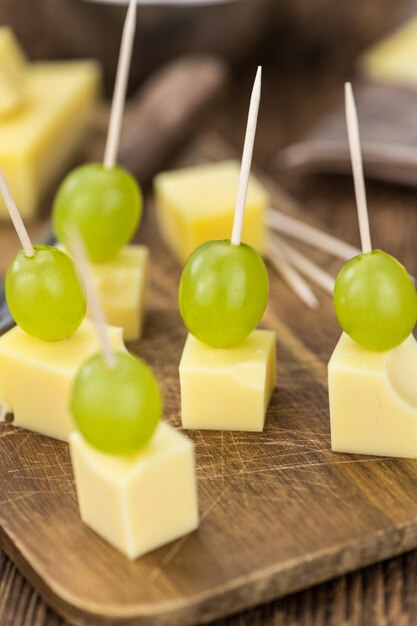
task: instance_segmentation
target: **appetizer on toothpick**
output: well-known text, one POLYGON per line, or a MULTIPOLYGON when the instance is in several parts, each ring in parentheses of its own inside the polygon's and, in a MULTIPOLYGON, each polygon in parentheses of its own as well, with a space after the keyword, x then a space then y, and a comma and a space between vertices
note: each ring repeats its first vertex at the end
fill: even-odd
POLYGON ((261 92, 261 67, 256 76, 250 106, 232 234, 231 240, 215 240, 204 243, 191 254, 183 269, 179 289, 179 308, 184 322, 190 332, 186 342, 180 365, 182 421, 185 428, 244 430, 262 430, 267 406, 275 383, 275 339, 273 331, 255 330, 263 315, 268 299, 268 277, 266 267, 259 253, 250 246, 241 242, 246 199, 261 92))
POLYGON ((80 368, 74 383, 71 398, 71 407, 78 430, 71 434, 70 442, 76 485, 82 520, 102 537, 132 559, 136 558, 195 529, 198 524, 198 514, 193 443, 168 425, 160 422, 162 407, 161 395, 153 373, 143 361, 124 351, 113 351, 108 338, 104 318, 80 239, 73 233, 69 237, 72 252, 80 266, 87 290, 101 351, 86 361, 80 368))
POLYGON ((394 456, 417 457, 417 400, 410 375, 417 360, 417 346, 411 333, 417 320, 417 294, 413 283, 405 268, 395 259, 384 251, 372 249, 367 208, 356 108, 350 83, 346 87, 346 113, 362 248, 362 253, 347 262, 337 277, 334 292, 334 304, 337 317, 345 333, 340 340, 329 363, 329 386, 332 450, 339 451, 394 456))
POLYGON ((0 191, 23 249, 14 258, 7 271, 5 285, 5 295, 10 312, 17 324, 30 335, 46 341, 58 341, 66 338, 76 331, 85 316, 86 308, 86 298, 74 264, 65 253, 51 246, 45 245, 33 246, 2 171, 0 169, 0 191))
POLYGON ((135 340, 141 335, 145 303, 149 256, 147 248, 141 246, 127 245, 140 224, 143 204, 142 193, 135 178, 116 163, 119 144, 136 23, 136 0, 130 0, 123 32, 116 80, 112 103, 109 126, 103 162, 83 165, 72 171, 62 183, 55 198, 53 210, 53 224, 56 235, 66 248, 68 248, 68 233, 71 228, 76 228, 83 238, 89 260, 93 263, 92 270, 102 305, 109 323, 123 328, 125 340, 135 340))
POLYGON ((83 238, 89 259, 94 262, 104 262, 114 257, 133 235, 139 223, 142 210, 142 195, 136 180, 127 171, 116 165, 116 161, 122 122, 127 83, 136 24, 136 0, 130 0, 123 34, 116 81, 111 110, 109 127, 103 163, 87 164, 77 168, 66 177, 59 189, 54 203, 53 216, 54 229, 59 239, 67 246, 67 232, 72 227, 78 229, 83 238))
POLYGON ((246 199, 261 92, 261 71, 259 67, 253 90, 248 120, 232 234, 231 240, 215 240, 204 243, 193 252, 184 266, 179 287, 179 309, 184 322, 191 334, 201 341, 215 348, 226 348, 236 345, 254 330, 262 318, 268 299, 268 274, 264 263, 258 252, 250 246, 241 242, 246 199))
POLYGON ((101 347, 101 352, 92 356, 79 370, 74 384, 71 401, 71 407, 77 427, 87 441, 96 448, 104 452, 119 454, 129 454, 135 452, 148 443, 158 424, 162 410, 160 393, 155 379, 151 371, 142 360, 133 357, 125 350, 114 352, 111 346, 104 315, 97 296, 94 282, 88 268, 88 262, 80 239, 74 232, 69 237, 71 251, 79 266, 86 286, 88 298, 99 343, 101 347))
MULTIPOLYGON (((90 323, 84 319, 86 308, 86 297, 76 266, 67 254, 50 246, 33 246, 2 172, 0 170, 0 189, 23 248, 10 264, 6 276, 6 298, 10 311, 18 326, 10 330, 0 338, 0 416, 4 417, 6 413, 13 413, 15 425, 65 440, 73 429, 73 421, 68 407, 70 386, 75 372, 79 366, 96 348, 95 337, 90 323)), ((109 329, 113 344, 123 346, 121 332, 117 329, 109 329)))
POLYGON ((349 140, 362 249, 362 253, 346 263, 336 279, 334 291, 334 306, 339 323, 345 332, 359 344, 371 350, 387 350, 398 345, 409 336, 415 325, 417 317, 417 301, 415 288, 409 275, 403 266, 390 255, 380 250, 372 250, 357 118, 351 85, 347 83, 346 88, 346 109, 349 140))

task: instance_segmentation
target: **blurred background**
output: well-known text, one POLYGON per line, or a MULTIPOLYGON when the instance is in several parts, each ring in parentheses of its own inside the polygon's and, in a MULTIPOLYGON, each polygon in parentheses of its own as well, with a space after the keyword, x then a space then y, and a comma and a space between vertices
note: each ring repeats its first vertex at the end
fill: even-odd
MULTIPOLYGON (((155 173, 182 165, 183 149, 210 134, 225 141, 225 148, 216 160, 232 154, 239 156, 243 145, 249 98, 257 66, 263 65, 262 97, 254 155, 255 170, 296 199, 301 219, 317 219, 321 227, 353 243, 358 243, 352 188, 343 103, 343 83, 352 80, 358 109, 364 162, 373 232, 380 246, 393 252, 391 218, 372 220, 373 213, 393 212, 392 206, 414 208, 417 179, 417 119, 415 103, 417 84, 417 0, 242 0, 139 0, 136 33, 124 123, 118 156, 119 162, 133 172, 148 192, 155 173)), ((79 161, 101 160, 108 123, 109 103, 115 79, 121 35, 127 7, 127 0, 0 0, 0 25, 10 26, 30 61, 97 59, 102 67, 104 104, 94 113, 89 135, 80 134, 81 149, 64 163, 67 170, 79 161)), ((64 172, 63 168, 51 177, 30 227, 33 238, 39 239, 49 218, 52 198, 64 172)), ((397 233, 401 259, 411 268, 415 265, 414 248, 406 243, 413 234, 407 229, 397 233)), ((10 229, 0 227, 0 244, 3 250, 0 272, 14 251, 10 229)), ((290 205, 274 207, 293 212, 295 207, 290 205)), ((10 118, 3 118, 5 129, 10 118)))
MULTIPOLYGON (((247 111, 248 94, 256 65, 264 64, 264 89, 256 156, 260 165, 270 168, 274 154, 279 147, 299 137, 324 110, 331 107, 340 95, 341 82, 353 74, 357 54, 415 9, 410 3, 390 0, 347 0, 341 3, 330 0, 239 0, 211 6, 141 6, 138 15, 138 25, 130 87, 132 91, 160 65, 184 53, 211 53, 224 57, 231 64, 232 72, 229 88, 214 112, 218 129, 231 141, 240 145, 247 111)), ((125 7, 78 0, 0 0, 0 23, 12 26, 28 55, 31 59, 97 57, 105 67, 105 88, 108 95, 113 83, 125 7)), ((212 119, 206 119, 205 124, 213 124, 212 119)))

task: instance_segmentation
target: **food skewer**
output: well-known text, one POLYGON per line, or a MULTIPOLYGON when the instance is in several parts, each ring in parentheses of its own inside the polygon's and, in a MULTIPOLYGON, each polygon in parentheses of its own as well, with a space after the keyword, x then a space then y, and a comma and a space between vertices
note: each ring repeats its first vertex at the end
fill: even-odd
POLYGON ((300 220, 284 213, 276 209, 270 209, 267 214, 267 226, 273 230, 294 238, 316 249, 320 250, 344 261, 349 260, 354 256, 360 254, 360 249, 300 220))
MULTIPOLYGON (((348 82, 345 87, 349 144, 350 148, 361 239, 362 247, 362 254, 372 251, 369 224, 360 143, 359 131, 356 110, 351 86, 348 82)), ((301 240, 309 245, 320 249, 339 258, 348 259, 360 254, 360 250, 308 225, 277 211, 270 210, 267 218, 268 224, 272 229, 289 235, 301 240)), ((278 237, 274 236, 274 240, 279 246, 290 262, 300 271, 329 293, 333 293, 334 283, 333 278, 309 259, 283 241, 278 237)))
POLYGON ((106 143, 103 162, 104 167, 108 169, 114 167, 117 159, 124 110, 125 106, 126 94, 136 27, 137 0, 130 0, 128 9, 124 25, 118 64, 115 87, 113 95, 109 126, 106 143))
POLYGON ((259 67, 256 75, 252 92, 243 152, 242 163, 231 239, 212 240, 202 244, 191 254, 183 269, 179 290, 179 307, 184 322, 190 333, 203 343, 215 348, 230 348, 246 338, 256 327, 262 318, 268 299, 268 277, 266 267, 260 255, 250 246, 241 241, 246 199, 261 93, 261 68, 259 67), (210 275, 216 275, 216 281, 206 280, 210 275), (203 284, 206 291, 204 299, 201 295, 203 284))
POLYGON ((252 92, 249 111, 241 165, 238 193, 237 196, 231 242, 234 245, 239 245, 241 241, 247 195, 253 152, 261 94, 262 68, 258 67, 252 92))
POLYGON ((69 439, 81 519, 97 533, 132 560, 144 554, 192 531, 198 526, 198 512, 193 443, 168 425, 161 423, 163 404, 160 390, 154 374, 144 361, 130 354, 124 349, 113 352, 109 340, 109 336, 82 240, 74 228, 68 235, 71 245, 71 250, 79 265, 89 297, 89 303, 94 315, 94 323, 102 350, 85 361, 77 372, 72 388, 70 406, 76 427, 69 439), (181 497, 177 499, 174 513, 172 509, 173 469, 181 490, 181 497), (122 524, 114 524, 113 509, 119 509, 116 519, 124 519, 122 524), (102 507, 110 498, 111 512, 102 507), (139 524, 136 511, 143 509, 139 524), (178 455, 178 442, 181 446, 178 455))
POLYGON ((58 341, 67 338, 76 331, 85 316, 86 308, 86 298, 74 263, 65 253, 51 246, 45 245, 33 246, 3 172, 0 169, 0 191, 23 249, 19 251, 8 267, 5 283, 5 295, 8 307, 15 322, 28 334, 46 341, 58 341))
POLYGON ((93 313, 93 320, 102 353, 93 354, 80 368, 74 382, 71 404, 71 408, 78 428, 93 446, 105 452, 117 454, 128 454, 136 451, 147 444, 158 424, 162 411, 162 402, 157 382, 150 368, 140 359, 135 357, 125 350, 114 351, 109 341, 109 328, 106 324, 105 317, 96 293, 93 279, 81 236, 73 229, 68 235, 71 242, 71 251, 76 259, 89 297, 89 305, 93 313))
POLYGON ((178 301, 182 319, 189 332, 179 365, 181 396, 181 420, 184 428, 218 430, 263 431, 267 409, 275 384, 275 332, 257 328, 267 305, 269 294, 268 272, 261 256, 252 246, 241 241, 243 222, 246 205, 246 193, 249 179, 261 90, 261 68, 258 68, 251 97, 231 238, 209 240, 197 247, 185 263, 180 280, 178 301), (235 374, 244 365, 244 379, 235 374))
POLYGON ((89 260, 95 263, 102 263, 114 259, 120 251, 132 238, 141 221, 143 209, 143 199, 142 192, 136 180, 131 174, 116 163, 126 95, 126 91, 136 25, 136 0, 130 0, 124 26, 106 144, 103 163, 88 163, 76 168, 70 172, 61 184, 55 197, 53 209, 53 227, 58 238, 65 246, 69 243, 66 239, 70 228, 75 227, 82 237, 89 260))
POLYGON ((353 95, 352 88, 350 83, 345 83, 345 90, 347 128, 355 192, 359 224, 362 252, 363 254, 370 253, 372 249, 369 221, 364 178, 362 156, 360 144, 360 139, 356 107, 353 95))
POLYGON ((270 238, 268 248, 267 257, 273 266, 278 272, 289 287, 299 299, 311 309, 314 310, 318 309, 320 305, 316 296, 308 284, 300 274, 293 266, 285 249, 276 245, 270 238))
POLYGON ((100 304, 95 282, 94 281, 89 266, 88 260, 84 246, 80 237, 76 230, 72 229, 68 234, 68 239, 70 243, 70 251, 80 270, 87 293, 87 301, 92 314, 95 329, 107 366, 111 369, 115 368, 116 362, 114 353, 110 343, 104 312, 100 304))
POLYGON ((90 297, 90 305, 94 313, 94 322, 101 345, 102 352, 89 357, 79 368, 72 386, 70 405, 76 428, 71 433, 69 439, 81 520, 89 527, 132 560, 196 529, 199 521, 193 443, 170 426, 161 422, 163 411, 162 396, 155 376, 146 363, 123 348, 113 352, 110 345, 103 312, 96 294, 93 279, 81 238, 74 229, 68 235, 90 297), (173 508, 173 490, 177 497, 173 508))
POLYGON ((405 267, 390 255, 380 249, 372 249, 356 109, 351 86, 348 82, 345 87, 346 119, 353 174, 362 251, 345 264, 336 278, 333 299, 336 315, 340 325, 344 331, 331 357, 328 368, 329 401, 332 451, 339 452, 416 458, 415 395, 407 390, 416 387, 412 376, 416 347, 416 343, 412 333, 417 320, 417 295, 415 287, 405 267))
POLYGON ((21 216, 2 170, 0 168, 0 191, 16 232, 26 256, 27 257, 33 257, 35 253, 33 246, 21 216))
POLYGON ((415 287, 406 269, 393 257, 381 250, 372 250, 367 208, 357 115, 351 86, 348 82, 345 86, 346 117, 359 224, 363 252, 346 263, 335 280, 334 304, 337 317, 341 326, 352 339, 370 351, 383 351, 391 349, 403 342, 411 333, 415 325, 417 316, 417 299, 415 287))

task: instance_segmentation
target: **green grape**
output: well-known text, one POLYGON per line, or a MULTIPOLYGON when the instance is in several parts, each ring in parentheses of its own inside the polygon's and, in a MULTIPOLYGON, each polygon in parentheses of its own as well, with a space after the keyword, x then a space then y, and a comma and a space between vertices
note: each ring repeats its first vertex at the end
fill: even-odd
POLYGON ((117 165, 108 169, 101 164, 92 163, 76 168, 62 182, 54 202, 53 211, 53 225, 56 236, 69 250, 68 229, 75 228, 81 233, 90 260, 94 262, 104 262, 115 256, 118 252, 132 237, 140 222, 142 214, 142 193, 134 177, 117 165))
POLYGON ((51 246, 43 245, 34 246, 35 254, 31 257, 26 256, 23 250, 18 253, 10 265, 6 274, 5 289, 6 300, 11 314, 18 325, 30 335, 46 341, 57 341, 67 338, 77 330, 84 318, 86 311, 86 296, 76 266, 67 254, 51 246))
POLYGON ((74 383, 71 400, 71 407, 78 429, 90 444, 103 452, 111 454, 132 454, 145 446, 152 437, 160 419, 162 411, 161 395, 153 373, 145 363, 127 353, 119 352, 115 354, 116 360, 115 367, 110 368, 106 363, 102 354, 96 355, 89 359, 80 369, 74 383))
POLYGON ((267 303, 269 288, 267 270, 261 257, 253 248, 243 243, 237 246, 226 240, 217 240, 202 244, 192 254, 184 266, 179 287, 179 307, 182 318, 189 331, 199 340, 215 348, 226 348, 236 345, 244 339, 256 328, 262 317, 267 303))
POLYGON ((334 305, 338 320, 344 331, 356 342, 369 350, 382 351, 391 349, 403 342, 411 334, 417 319, 417 296, 415 288, 405 268, 394 258, 380 249, 355 257, 345 264, 336 279, 334 291, 334 305))

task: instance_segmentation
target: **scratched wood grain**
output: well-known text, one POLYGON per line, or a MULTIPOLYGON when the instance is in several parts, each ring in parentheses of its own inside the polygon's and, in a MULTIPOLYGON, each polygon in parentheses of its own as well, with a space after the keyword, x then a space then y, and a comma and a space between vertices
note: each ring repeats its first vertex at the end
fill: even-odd
MULTIPOLYGON (((323 297, 320 316, 303 309, 278 278, 271 274, 271 297, 264 324, 277 330, 278 358, 278 385, 272 399, 265 430, 263 434, 189 432, 196 444, 201 518, 200 530, 137 561, 132 564, 83 526, 79 518, 67 445, 4 425, 0 439, 0 508, 1 536, 4 547, 30 582, 51 606, 73 623, 172 626, 202 623, 305 587, 402 552, 417 545, 417 462, 331 454, 330 450, 325 365, 339 334, 328 298, 323 297)), ((130 347, 152 364, 165 394, 166 419, 175 426, 180 426, 177 366, 186 334, 175 305, 179 268, 160 241, 150 209, 140 239, 153 247, 152 292, 147 330, 144 340, 130 347)), ((183 163, 227 156, 228 152, 222 143, 209 138, 185 155, 183 163)), ((273 202, 282 203, 282 196, 277 190, 273 202)), ((276 186, 268 180, 272 192, 276 186)))

